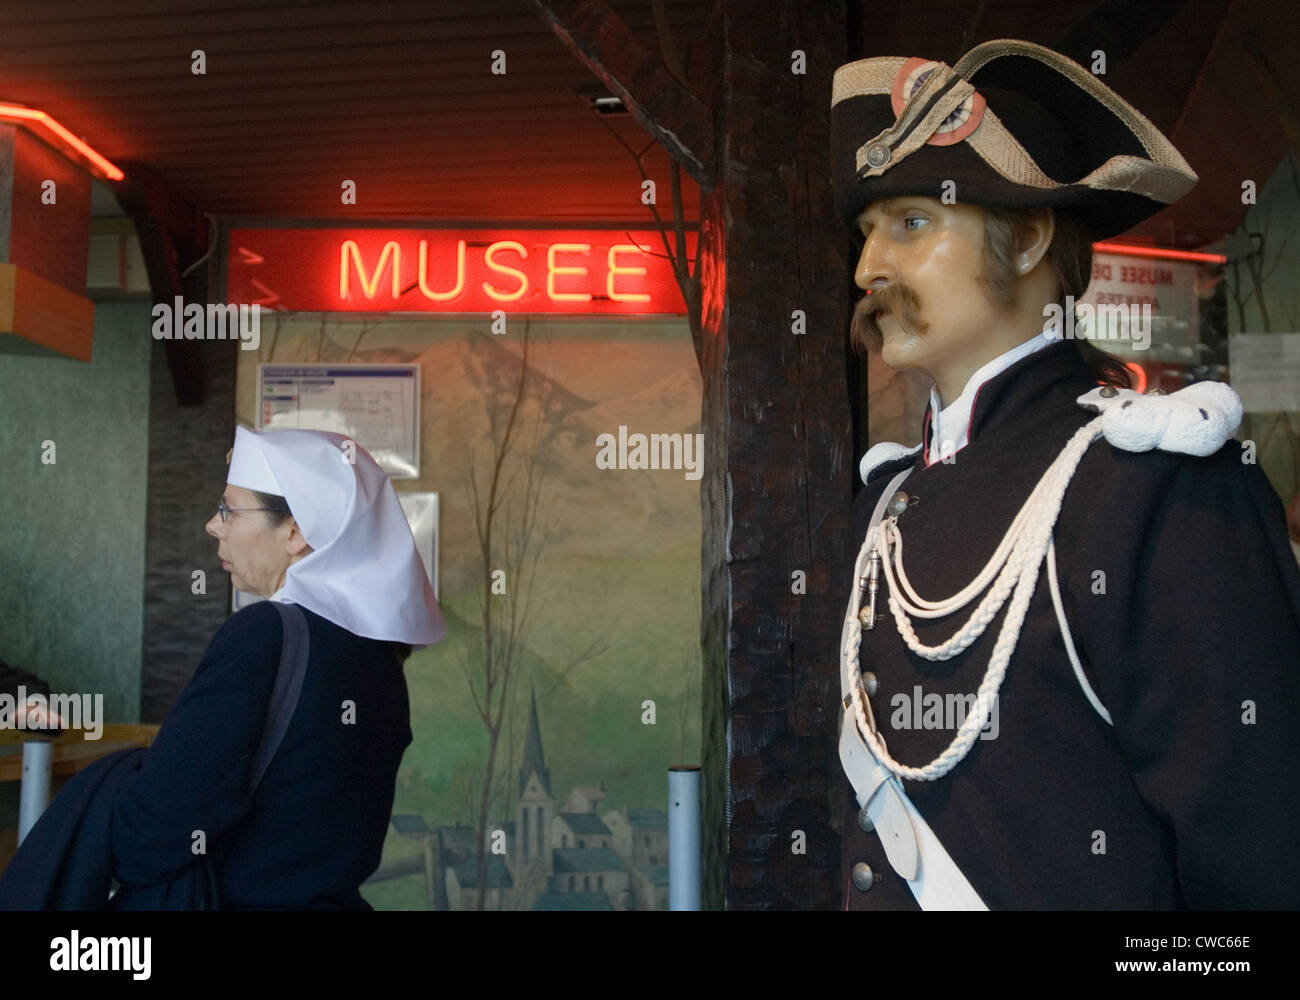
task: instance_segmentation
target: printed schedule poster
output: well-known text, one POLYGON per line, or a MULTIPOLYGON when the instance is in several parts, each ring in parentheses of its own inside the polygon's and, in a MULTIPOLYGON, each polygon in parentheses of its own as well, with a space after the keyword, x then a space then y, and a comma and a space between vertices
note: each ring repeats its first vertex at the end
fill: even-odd
POLYGON ((1245 411, 1254 413, 1300 411, 1300 333, 1242 333, 1229 337, 1229 367, 1231 384, 1241 398, 1245 411))
POLYGON ((336 432, 359 442, 393 480, 419 478, 419 365, 328 364, 263 364, 258 365, 258 429, 306 429, 336 432))

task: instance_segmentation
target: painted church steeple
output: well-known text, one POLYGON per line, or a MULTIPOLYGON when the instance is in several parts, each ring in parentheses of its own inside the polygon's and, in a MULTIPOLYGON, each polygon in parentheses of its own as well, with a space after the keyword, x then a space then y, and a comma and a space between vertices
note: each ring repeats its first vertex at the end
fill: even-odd
POLYGON ((517 848, 522 862, 527 865, 539 864, 548 877, 552 866, 551 848, 551 824, 554 805, 550 790, 549 771, 545 762, 534 689, 530 694, 530 711, 522 764, 519 771, 519 795, 516 819, 517 848))

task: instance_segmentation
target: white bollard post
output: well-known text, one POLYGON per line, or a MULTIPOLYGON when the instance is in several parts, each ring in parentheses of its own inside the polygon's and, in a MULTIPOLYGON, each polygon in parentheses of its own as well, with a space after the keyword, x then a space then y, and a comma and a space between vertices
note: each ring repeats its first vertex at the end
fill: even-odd
POLYGON ((681 765, 669 767, 669 910, 700 910, 701 884, 700 770, 698 766, 681 765))
POLYGON ((23 741, 23 761, 20 791, 20 802, 17 841, 19 846, 45 810, 49 802, 51 787, 51 766, 53 743, 47 740, 31 739, 23 741))

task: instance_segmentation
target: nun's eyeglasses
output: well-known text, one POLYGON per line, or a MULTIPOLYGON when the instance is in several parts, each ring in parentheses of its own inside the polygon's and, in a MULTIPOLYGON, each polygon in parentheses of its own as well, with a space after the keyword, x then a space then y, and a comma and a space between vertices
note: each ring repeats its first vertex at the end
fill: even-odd
POLYGON ((239 512, 268 511, 277 510, 278 508, 263 507, 255 508, 231 508, 226 505, 223 497, 218 503, 217 511, 220 516, 223 523, 230 523, 231 515, 239 512))

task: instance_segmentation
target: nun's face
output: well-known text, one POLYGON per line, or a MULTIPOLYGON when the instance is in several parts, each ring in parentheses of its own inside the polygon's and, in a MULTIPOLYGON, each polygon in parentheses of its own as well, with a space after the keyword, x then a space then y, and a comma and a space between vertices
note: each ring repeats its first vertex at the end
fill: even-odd
POLYGON ((232 510, 229 523, 223 522, 220 514, 214 514, 205 527, 206 532, 218 540, 218 556, 222 561, 222 569, 229 571, 235 588, 268 598, 283 585, 287 567, 311 551, 292 517, 279 526, 272 526, 267 514, 259 510, 240 510, 247 508, 258 508, 263 506, 252 491, 227 483, 223 495, 226 506, 232 510))

